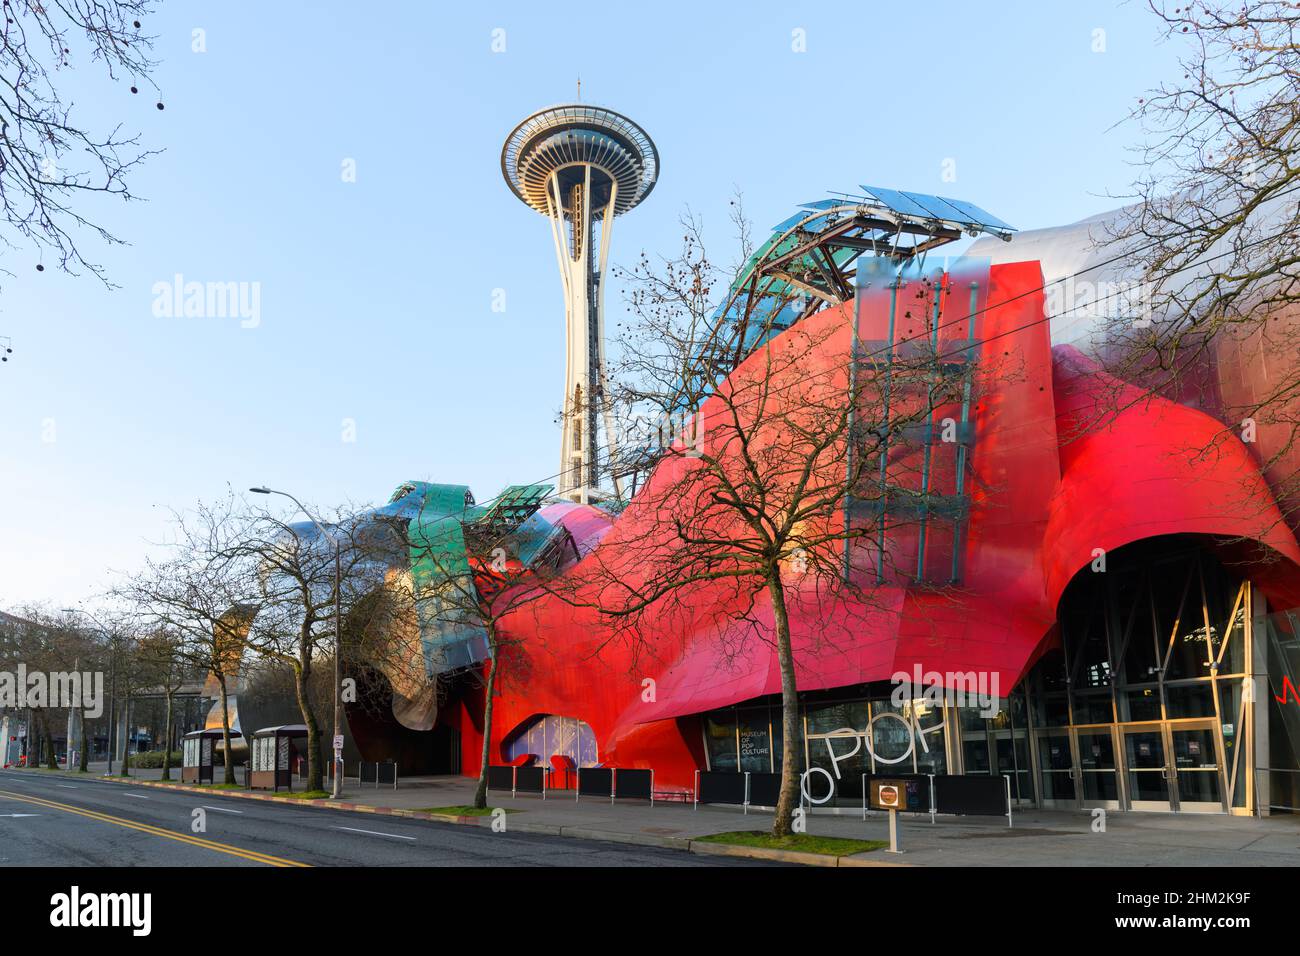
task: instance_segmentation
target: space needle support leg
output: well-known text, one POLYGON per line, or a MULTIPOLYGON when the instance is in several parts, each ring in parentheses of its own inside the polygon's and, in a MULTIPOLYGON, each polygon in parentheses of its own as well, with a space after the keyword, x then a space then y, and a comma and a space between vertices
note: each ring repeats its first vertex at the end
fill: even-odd
MULTIPOLYGON (((618 193, 618 181, 612 180, 609 200, 603 211, 599 263, 599 282, 596 294, 597 300, 598 379, 605 423, 607 450, 607 461, 612 465, 616 459, 617 445, 606 373, 604 314, 604 294, 606 283, 606 270, 618 193)), ((622 500, 621 482, 610 470, 616 498, 622 500)))
MULTIPOLYGON (((566 329, 574 320, 572 314, 572 257, 564 230, 564 210, 558 175, 552 173, 547 182, 547 211, 551 226, 564 295, 566 312, 566 329)), ((561 408, 562 440, 560 471, 558 483, 560 495, 570 490, 572 470, 571 450, 572 384, 566 375, 565 392, 561 408)), ((572 372, 572 358, 569 347, 566 343, 566 367, 572 372)))
POLYGON ((595 339, 599 321, 599 300, 594 301, 597 290, 593 288, 591 239, 593 219, 591 184, 592 167, 589 163, 584 165, 584 177, 581 208, 578 220, 582 225, 582 243, 579 263, 584 284, 583 325, 585 335, 582 371, 579 377, 583 390, 584 407, 575 410, 581 417, 583 432, 580 458, 582 479, 581 503, 588 504, 590 491, 597 486, 597 397, 594 393, 595 384, 599 381, 599 342, 595 339))

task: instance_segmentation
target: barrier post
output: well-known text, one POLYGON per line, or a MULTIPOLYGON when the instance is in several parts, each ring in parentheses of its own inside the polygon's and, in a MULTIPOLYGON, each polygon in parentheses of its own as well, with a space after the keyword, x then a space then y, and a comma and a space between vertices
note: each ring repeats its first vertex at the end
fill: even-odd
POLYGON ((867 786, 867 774, 862 774, 862 818, 865 823, 867 819, 868 787, 867 786))
POLYGON ((1011 786, 1010 775, 1004 774, 1004 779, 1006 782, 1006 792, 1008 827, 1013 829, 1011 795, 1011 786))
POLYGON ((575 801, 576 804, 579 800, 581 785, 581 766, 576 771, 575 801))
POLYGON ((654 805, 654 772, 652 767, 650 770, 650 802, 652 809, 654 805))
POLYGON ((517 789, 517 766, 512 767, 512 800, 516 799, 517 789))
POLYGON ((611 768, 611 787, 610 800, 612 806, 615 802, 616 784, 617 768, 611 768))
POLYGON ((693 793, 693 811, 697 811, 698 809, 699 788, 700 778, 700 772, 697 768, 695 772, 694 788, 693 793))
POLYGON ((744 789, 743 815, 747 815, 749 803, 750 803, 750 772, 745 772, 744 789))
POLYGON ((930 810, 931 822, 933 826, 936 821, 935 777, 935 774, 929 774, 930 810))
POLYGON ((398 765, 394 762, 393 766, 394 768, 394 779, 393 786, 395 792, 398 788, 398 765))
POLYGON ((550 768, 543 768, 543 772, 541 775, 542 799, 545 801, 547 797, 547 779, 551 771, 550 768))

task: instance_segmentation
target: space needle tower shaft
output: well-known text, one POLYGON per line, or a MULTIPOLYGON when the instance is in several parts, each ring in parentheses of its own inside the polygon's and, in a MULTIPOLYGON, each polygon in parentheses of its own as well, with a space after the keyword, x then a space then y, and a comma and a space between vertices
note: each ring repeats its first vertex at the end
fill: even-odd
POLYGON ((549 219, 566 306, 566 380, 561 416, 563 426, 558 494, 585 503, 599 495, 601 467, 614 454, 612 416, 607 403, 603 308, 604 288, 614 218, 637 205, 652 190, 658 175, 658 154, 649 136, 628 118, 603 108, 577 104, 547 108, 526 118, 507 138, 502 154, 502 172, 517 197, 549 219), (605 429, 604 450, 598 431, 603 417, 605 429))

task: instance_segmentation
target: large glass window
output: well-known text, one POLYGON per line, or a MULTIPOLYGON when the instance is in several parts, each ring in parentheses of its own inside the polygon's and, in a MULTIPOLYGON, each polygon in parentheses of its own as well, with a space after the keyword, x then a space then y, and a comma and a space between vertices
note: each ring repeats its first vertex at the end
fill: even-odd
MULTIPOLYGON (((1239 675, 1248 666, 1250 587, 1226 569, 1206 538, 1171 536, 1136 543, 1108 554, 1106 572, 1081 571, 1065 590, 1058 608, 1058 636, 1047 638, 1050 646, 1021 685, 1028 696, 1041 797, 1057 805, 1087 806, 1093 802, 1144 809, 1207 810, 1222 804, 1231 792, 1233 806, 1246 807, 1245 782, 1249 777, 1249 754, 1238 754, 1243 732, 1239 675)), ((983 770, 982 757, 963 734, 963 753, 967 766, 983 770)), ((1012 753, 1011 743, 993 739, 996 764, 1012 753)))
POLYGON ((1217 680, 1220 697, 1220 719, 1224 753, 1225 769, 1233 794, 1232 807, 1246 807, 1246 771, 1250 761, 1250 753, 1239 752, 1243 737, 1240 730, 1245 714, 1242 708, 1242 684, 1240 679, 1217 680))
POLYGON ((742 772, 769 773, 773 769, 768 707, 763 707, 741 709, 738 714, 739 765, 742 772))
POLYGON ((982 716, 977 708, 962 706, 959 710, 959 721, 961 730, 963 769, 966 774, 984 774, 992 772, 992 759, 987 727, 988 721, 982 716))
POLYGON ((868 705, 865 700, 808 705, 807 710, 808 733, 811 735, 833 733, 847 728, 861 732, 865 729, 869 718, 868 705))
POLYGON ((705 738, 709 769, 715 771, 739 771, 736 732, 736 715, 734 711, 723 711, 707 715, 704 722, 705 738))
POLYGON ((1147 684, 1139 686, 1131 686, 1119 689, 1117 695, 1118 721, 1123 722, 1137 722, 1162 719, 1162 709, 1160 688, 1158 684, 1147 684))
POLYGON ((910 709, 915 723, 916 739, 916 768, 918 773, 931 774, 944 774, 948 772, 945 743, 944 722, 944 715, 942 706, 931 704, 921 700, 911 702, 910 709))
POLYGON ((836 804, 858 805, 861 801, 862 775, 871 773, 871 765, 863 737, 859 734, 840 734, 808 738, 808 752, 809 768, 819 768, 825 770, 835 782, 836 804))
POLYGON ((1166 686, 1166 697, 1167 717, 1172 718, 1209 717, 1215 716, 1212 681, 1198 681, 1194 683, 1186 683, 1166 686))

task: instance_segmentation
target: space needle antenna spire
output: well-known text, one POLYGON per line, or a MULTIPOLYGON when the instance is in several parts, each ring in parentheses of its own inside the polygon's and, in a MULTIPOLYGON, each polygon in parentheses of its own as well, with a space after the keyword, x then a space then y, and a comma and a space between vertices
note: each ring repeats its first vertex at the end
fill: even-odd
MULTIPOLYGON (((606 399, 604 320, 603 301, 613 219, 637 206, 653 190, 659 171, 659 157, 653 141, 635 122, 612 110, 580 103, 545 108, 527 117, 507 136, 500 162, 504 178, 519 199, 549 219, 564 294, 566 315, 566 381, 561 413, 562 426, 559 495, 585 504, 602 498, 600 461, 615 458, 613 418, 606 399), (604 421, 604 455, 599 430, 601 417, 604 421)), ((621 490, 614 479, 614 496, 621 497, 621 490)))

